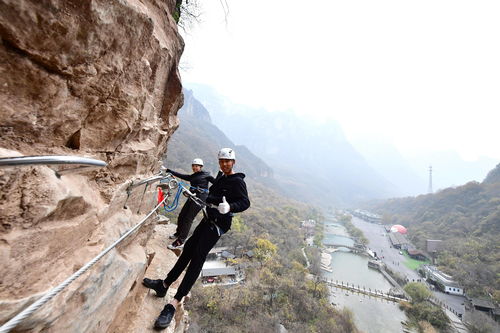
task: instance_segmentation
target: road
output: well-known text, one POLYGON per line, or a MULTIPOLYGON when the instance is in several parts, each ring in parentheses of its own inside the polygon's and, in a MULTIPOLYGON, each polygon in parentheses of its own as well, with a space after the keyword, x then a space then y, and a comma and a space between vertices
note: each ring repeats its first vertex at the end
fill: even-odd
MULTIPOLYGON (((358 228, 362 230, 365 236, 369 241, 368 248, 375 252, 379 258, 383 258, 382 260, 386 265, 390 269, 404 276, 410 281, 417 281, 424 282, 417 272, 408 268, 404 264, 405 258, 403 255, 399 254, 400 250, 391 247, 391 243, 383 226, 376 224, 367 222, 353 216, 352 219, 352 223, 358 228)), ((451 295, 434 290, 433 293, 435 297, 445 303, 450 308, 454 310, 455 312, 463 314, 465 311, 464 307, 465 297, 463 296, 459 296, 451 295)))

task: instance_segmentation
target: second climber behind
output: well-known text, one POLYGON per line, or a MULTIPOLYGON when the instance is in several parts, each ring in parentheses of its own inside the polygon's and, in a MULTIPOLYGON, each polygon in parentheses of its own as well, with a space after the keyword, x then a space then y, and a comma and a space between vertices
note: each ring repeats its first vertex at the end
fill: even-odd
MULTIPOLYGON (((214 182, 214 178, 207 172, 202 170, 204 164, 202 159, 198 158, 194 158, 191 165, 193 173, 190 175, 180 173, 167 168, 167 172, 183 180, 190 182, 190 191, 196 194, 196 196, 204 202, 208 195, 208 184, 214 182)), ((189 199, 188 199, 180 211, 177 221, 177 228, 174 234, 168 237, 171 239, 175 239, 172 244, 168 245, 168 249, 182 249, 187 238, 194 219, 201 209, 201 207, 189 199)))

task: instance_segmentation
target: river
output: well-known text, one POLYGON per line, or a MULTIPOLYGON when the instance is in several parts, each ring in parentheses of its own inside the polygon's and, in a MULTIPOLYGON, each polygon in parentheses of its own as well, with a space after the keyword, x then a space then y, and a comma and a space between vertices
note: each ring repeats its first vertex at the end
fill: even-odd
MULTIPOLYGON (((390 302, 376 298, 349 293, 343 290, 332 288, 330 295, 330 301, 340 308, 345 307, 352 311, 356 325, 361 331, 368 333, 393 332, 403 332, 403 327, 400 321, 406 321, 406 317, 403 311, 400 310, 397 303, 390 302)), ((342 281, 368 288, 380 290, 387 293, 391 287, 390 283, 385 279, 381 273, 368 267, 368 257, 355 254, 341 249, 331 254, 332 256, 331 266, 332 272, 322 271, 322 275, 328 279, 342 281)), ((352 246, 355 241, 345 236, 347 235, 344 227, 331 221, 325 222, 325 236, 324 241, 325 245, 337 244, 347 246, 352 246)))

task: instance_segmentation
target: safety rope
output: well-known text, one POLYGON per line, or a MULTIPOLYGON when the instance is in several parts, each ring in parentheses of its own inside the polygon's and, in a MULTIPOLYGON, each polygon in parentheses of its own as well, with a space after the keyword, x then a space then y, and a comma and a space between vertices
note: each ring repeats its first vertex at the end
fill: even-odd
POLYGON ((190 186, 190 189, 196 190, 202 193, 207 193, 210 191, 206 188, 203 188, 194 186, 190 186))
POLYGON ((7 333, 32 314, 42 306, 53 298, 72 282, 83 274, 105 255, 131 234, 141 227, 153 213, 163 205, 169 196, 167 194, 164 199, 140 222, 124 234, 117 240, 76 272, 59 285, 48 292, 38 300, 0 327, 0 333, 7 333))
POLYGON ((188 197, 198 205, 203 208, 211 205, 206 203, 197 197, 194 193, 191 192, 187 189, 188 185, 190 189, 194 188, 195 189, 200 189, 197 187, 190 186, 183 182, 179 181, 177 181, 177 185, 179 186, 174 198, 171 204, 167 206, 165 204, 164 207, 164 211, 167 212, 171 212, 175 210, 178 206, 179 200, 181 193, 185 193, 188 197))
POLYGON ((171 204, 167 206, 167 205, 164 204, 164 208, 165 212, 171 212, 175 210, 178 206, 179 199, 181 194, 183 190, 183 187, 179 185, 179 186, 176 193, 174 198, 171 204))

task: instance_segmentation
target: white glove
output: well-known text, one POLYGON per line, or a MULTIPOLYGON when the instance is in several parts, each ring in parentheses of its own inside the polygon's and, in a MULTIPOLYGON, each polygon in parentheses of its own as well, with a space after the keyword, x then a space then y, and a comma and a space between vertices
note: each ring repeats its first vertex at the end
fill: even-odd
POLYGON ((218 205, 218 209, 219 213, 223 214, 227 214, 230 210, 230 207, 226 200, 225 196, 223 196, 222 201, 223 202, 218 205))

